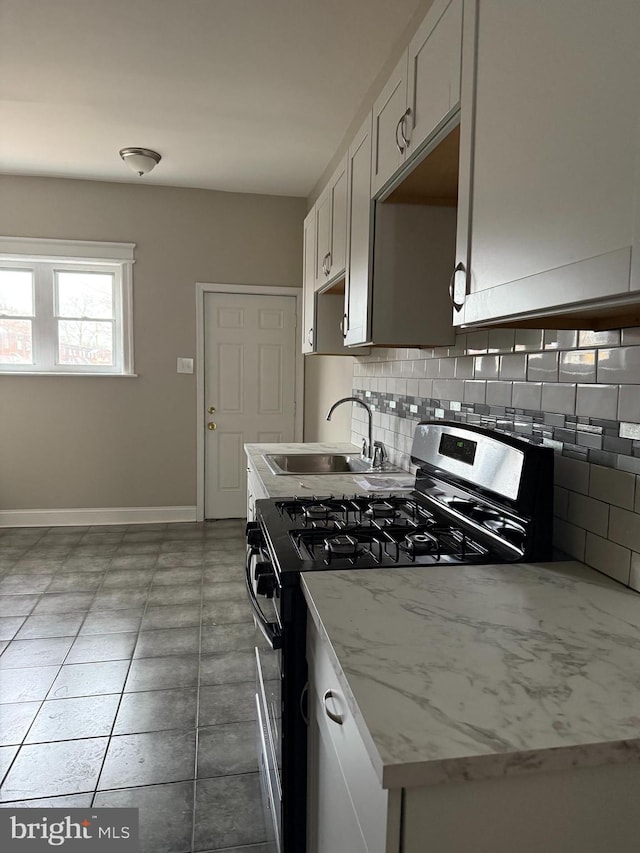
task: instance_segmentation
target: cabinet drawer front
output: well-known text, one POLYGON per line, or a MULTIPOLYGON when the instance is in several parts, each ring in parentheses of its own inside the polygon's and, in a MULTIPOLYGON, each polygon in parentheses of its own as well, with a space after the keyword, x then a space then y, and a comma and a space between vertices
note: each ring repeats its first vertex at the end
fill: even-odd
POLYGON ((313 688, 316 720, 321 731, 329 737, 335 749, 359 823, 370 853, 384 853, 388 850, 387 841, 389 794, 382 787, 358 730, 350 708, 354 701, 352 697, 347 697, 315 628, 310 627, 307 646, 310 670, 309 681, 313 688), (327 711, 343 719, 340 725, 328 716, 327 711), (324 698, 328 690, 334 698, 324 698))

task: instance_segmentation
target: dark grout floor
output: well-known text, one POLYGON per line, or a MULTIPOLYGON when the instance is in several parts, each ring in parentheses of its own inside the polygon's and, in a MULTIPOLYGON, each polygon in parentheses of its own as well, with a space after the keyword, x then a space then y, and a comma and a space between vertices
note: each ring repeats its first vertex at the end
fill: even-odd
POLYGON ((23 806, 140 807, 141 853, 185 853, 223 850, 227 853, 263 853, 267 850, 260 797, 255 731, 253 621, 244 589, 244 522, 234 520, 194 524, 165 524, 98 527, 0 529, 0 807, 23 806))

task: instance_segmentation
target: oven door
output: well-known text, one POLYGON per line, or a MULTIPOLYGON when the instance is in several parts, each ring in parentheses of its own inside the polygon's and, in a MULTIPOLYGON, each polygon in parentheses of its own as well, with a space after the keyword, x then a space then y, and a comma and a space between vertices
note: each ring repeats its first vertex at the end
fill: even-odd
POLYGON ((269 846, 269 853, 281 853, 282 819, 282 760, 281 737, 282 717, 281 642, 282 631, 279 609, 279 589, 273 588, 273 597, 269 598, 258 591, 258 578, 265 573, 265 566, 269 563, 268 556, 261 548, 249 547, 247 553, 246 579, 248 596, 254 612, 255 635, 256 683, 255 697, 257 722, 257 741, 264 816, 269 846))

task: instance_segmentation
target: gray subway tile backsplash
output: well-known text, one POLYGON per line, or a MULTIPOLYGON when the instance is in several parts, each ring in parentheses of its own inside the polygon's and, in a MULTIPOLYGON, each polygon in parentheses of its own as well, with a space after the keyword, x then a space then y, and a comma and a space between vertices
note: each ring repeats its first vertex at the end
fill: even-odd
POLYGON ((596 382, 596 370, 597 358, 595 349, 579 351, 574 350, 560 353, 559 370, 559 382, 576 382, 585 383, 596 382))
POLYGON ((554 382, 558 381, 558 364, 559 354, 556 352, 541 352, 530 354, 528 358, 527 376, 527 380, 537 382, 547 381, 548 382, 554 382))
POLYGON ((630 384, 637 384, 640 373, 640 346, 630 346, 598 350, 597 381, 603 383, 630 384))
MULTIPOLYGON (((640 385, 621 385, 619 389, 617 419, 623 421, 640 423, 640 385)), ((637 379, 640 380, 640 371, 637 379)))
POLYGON ((618 409, 618 385, 587 384, 577 384, 575 414, 594 417, 616 418, 618 409))
POLYGON ((500 365, 500 379, 505 380, 519 380, 524 381, 527 377, 527 358, 525 354, 520 353, 514 354, 502 355, 500 365))
MULTIPOLYGON (((524 435, 555 449, 554 544, 563 551, 640 591, 640 442, 640 327, 620 331, 530 330, 499 329, 472 331, 457 335, 455 346, 432 349, 375 349, 370 356, 354 359, 353 387, 355 395, 364 396, 375 407, 374 436, 384 440, 393 462, 409 467, 412 436, 418 420, 445 418, 524 435)), ((354 408, 352 438, 359 442, 366 432, 365 412, 354 408)))

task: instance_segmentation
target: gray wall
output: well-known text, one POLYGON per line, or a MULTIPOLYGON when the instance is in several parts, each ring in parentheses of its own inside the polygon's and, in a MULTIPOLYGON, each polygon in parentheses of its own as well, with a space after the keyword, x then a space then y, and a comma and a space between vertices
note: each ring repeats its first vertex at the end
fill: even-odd
POLYGON ((41 237, 132 242, 137 244, 134 271, 134 341, 137 378, 0 376, 0 509, 37 509, 93 507, 192 506, 196 501, 196 376, 176 374, 176 356, 195 356, 195 282, 302 286, 302 223, 307 204, 304 199, 73 180, 0 176, 0 234, 6 236, 41 237))
POLYGON ((345 404, 337 409, 330 422, 326 422, 326 414, 330 406, 340 398, 351 395, 354 357, 350 356, 306 356, 305 361, 305 410, 304 437, 305 441, 335 442, 349 442, 351 437, 351 406, 345 404))

